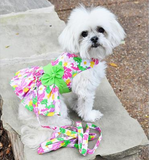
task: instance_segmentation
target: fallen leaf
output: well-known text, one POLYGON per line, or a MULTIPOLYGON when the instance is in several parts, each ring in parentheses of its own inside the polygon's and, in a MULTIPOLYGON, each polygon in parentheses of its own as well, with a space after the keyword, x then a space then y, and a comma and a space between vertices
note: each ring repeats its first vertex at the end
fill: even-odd
POLYGON ((7 46, 4 48, 9 48, 11 46, 7 46))
POLYGON ((16 35, 19 35, 19 33, 16 33, 16 35))
POLYGON ((114 67, 119 67, 114 63, 110 63, 108 64, 114 67))
POLYGON ((11 144, 9 144, 8 147, 9 149, 11 146, 11 144))
POLYGON ((125 41, 120 41, 122 42, 120 43, 125 45, 125 41))
POLYGON ((0 152, 0 157, 4 156, 3 155, 3 151, 0 152))
POLYGON ((0 141, 0 149, 4 148, 3 147, 3 145, 0 141))
POLYGON ((140 2, 138 1, 133 2, 136 4, 137 4, 140 2))
POLYGON ((10 152, 10 148, 7 148, 6 153, 7 154, 11 153, 10 152))

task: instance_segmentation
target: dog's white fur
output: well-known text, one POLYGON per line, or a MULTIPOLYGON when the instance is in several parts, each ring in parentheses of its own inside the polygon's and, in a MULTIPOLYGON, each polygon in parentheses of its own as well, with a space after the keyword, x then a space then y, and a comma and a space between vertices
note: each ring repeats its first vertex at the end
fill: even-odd
MULTIPOLYGON (((105 8, 99 7, 87 9, 81 6, 72 11, 65 29, 64 29, 59 38, 59 41, 64 50, 64 51, 77 54, 83 59, 96 58, 100 60, 111 54, 113 49, 121 43, 125 36, 125 33, 123 29, 116 19, 115 15, 105 8), (98 41, 97 42, 98 46, 92 47, 93 43, 91 40, 92 37, 97 37, 98 41), (105 30, 104 33, 99 32, 98 30, 101 26, 105 30), (87 36, 83 37, 82 34, 83 31, 87 32, 87 36)), ((105 62, 101 61, 98 65, 91 69, 82 72, 77 75, 73 80, 72 85, 72 89, 73 95, 69 101, 71 108, 78 113, 79 116, 85 121, 89 121, 93 122, 98 119, 102 118, 102 114, 97 110, 93 109, 94 98, 95 96, 95 91, 101 80, 105 75, 105 70, 106 66, 105 62)), ((37 148, 41 142, 50 138, 52 132, 48 129, 42 128, 39 124, 34 113, 29 111, 20 103, 19 110, 19 118, 23 124, 21 131, 21 136, 22 142, 26 145, 31 148, 37 148)), ((68 112, 67 107, 61 94, 60 100, 61 102, 61 116, 45 117, 47 116, 40 116, 40 120, 42 125, 58 126, 67 125, 71 125, 71 121, 68 117, 68 112)))

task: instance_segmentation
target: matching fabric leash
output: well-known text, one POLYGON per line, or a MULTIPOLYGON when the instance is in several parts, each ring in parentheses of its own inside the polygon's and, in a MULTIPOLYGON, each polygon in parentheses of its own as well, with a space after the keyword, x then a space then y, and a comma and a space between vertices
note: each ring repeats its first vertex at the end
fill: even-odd
POLYGON ((81 153, 84 157, 85 156, 88 154, 93 154, 99 145, 101 140, 102 140, 102 136, 101 129, 95 125, 90 123, 87 123, 86 126, 86 130, 84 133, 83 130, 82 123, 80 122, 76 122, 76 127, 70 126, 64 126, 59 128, 57 127, 53 133, 51 138, 48 140, 42 143, 38 149, 38 154, 43 154, 52 151, 56 150, 62 147, 66 147, 75 148, 79 149, 80 155, 81 153), (100 135, 99 136, 97 141, 93 149, 89 149, 88 146, 88 141, 93 140, 97 137, 97 134, 95 133, 90 133, 90 129, 94 129, 98 131, 100 135))

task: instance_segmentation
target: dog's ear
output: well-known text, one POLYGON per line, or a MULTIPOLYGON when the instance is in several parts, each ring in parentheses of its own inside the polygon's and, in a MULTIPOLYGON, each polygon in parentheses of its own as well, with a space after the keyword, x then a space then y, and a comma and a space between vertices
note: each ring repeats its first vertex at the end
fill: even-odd
POLYGON ((117 46, 121 43, 122 39, 123 41, 126 35, 125 31, 124 30, 120 24, 118 22, 115 16, 114 15, 114 19, 110 21, 110 24, 112 28, 112 30, 111 30, 109 39, 111 43, 113 48, 117 46))
POLYGON ((79 48, 78 40, 76 34, 72 28, 74 26, 70 26, 72 25, 68 23, 64 30, 62 32, 59 37, 59 42, 64 51, 70 52, 73 53, 78 53, 79 51, 78 47, 79 48))

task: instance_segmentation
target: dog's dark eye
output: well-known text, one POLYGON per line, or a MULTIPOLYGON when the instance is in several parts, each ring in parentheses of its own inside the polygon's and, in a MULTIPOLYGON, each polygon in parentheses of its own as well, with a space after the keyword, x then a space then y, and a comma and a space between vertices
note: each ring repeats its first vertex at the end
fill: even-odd
POLYGON ((97 30, 98 32, 103 33, 106 31, 101 27, 98 27, 97 30))
POLYGON ((87 31, 84 31, 81 33, 82 37, 87 37, 88 33, 87 31))

